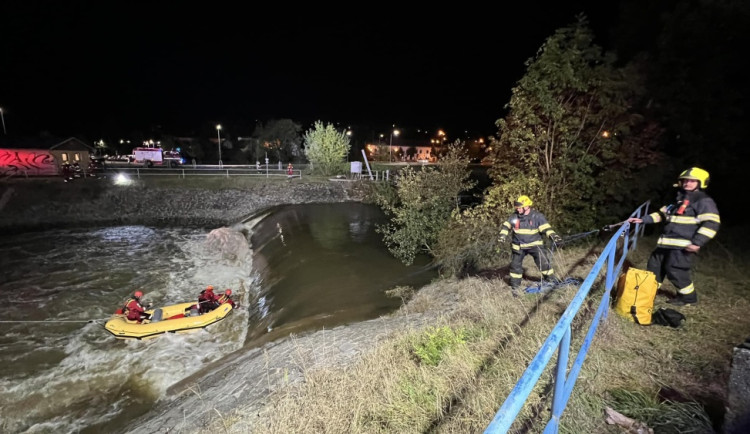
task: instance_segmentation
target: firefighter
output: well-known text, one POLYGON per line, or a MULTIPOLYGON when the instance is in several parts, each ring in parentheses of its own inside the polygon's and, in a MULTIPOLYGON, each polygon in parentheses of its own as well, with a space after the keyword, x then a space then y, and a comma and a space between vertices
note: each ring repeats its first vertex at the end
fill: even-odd
POLYGON ((214 289, 213 285, 208 285, 205 289, 200 292, 198 299, 199 313, 201 314, 209 312, 218 307, 217 298, 213 291, 214 289))
POLYGON ((64 163, 63 163, 61 167, 62 173, 63 179, 64 177, 64 182, 72 181, 73 179, 73 172, 70 163, 66 162, 64 163))
POLYGON ((238 304, 236 303, 231 299, 232 291, 231 289, 226 289, 224 293, 220 294, 217 299, 217 303, 220 305, 222 304, 229 303, 233 308, 237 308, 238 304))
POLYGON ((523 260, 527 254, 532 256, 545 281, 557 282, 551 263, 543 248, 542 234, 548 236, 553 242, 558 243, 562 241, 560 236, 554 231, 543 214, 532 208, 533 202, 528 196, 522 194, 514 203, 516 210, 502 225, 499 241, 504 243, 512 230, 512 257, 510 267, 510 282, 513 295, 517 295, 517 291, 521 283, 523 272, 523 260))
POLYGON ((695 258, 702 246, 715 237, 720 225, 719 211, 713 199, 704 191, 708 185, 710 177, 706 170, 696 167, 691 167, 680 174, 674 187, 679 187, 675 203, 665 206, 642 218, 630 217, 627 222, 649 224, 665 222, 663 231, 657 242, 657 246, 648 260, 647 269, 655 274, 659 287, 666 276, 677 289, 676 296, 666 302, 676 306, 684 306, 698 303, 698 297, 691 276, 691 268, 695 258))
POLYGON ((131 321, 136 321, 140 323, 145 319, 150 319, 150 315, 144 311, 148 308, 144 307, 141 303, 141 299, 143 295, 142 291, 135 291, 133 295, 125 304, 123 309, 123 313, 127 315, 127 319, 131 321))

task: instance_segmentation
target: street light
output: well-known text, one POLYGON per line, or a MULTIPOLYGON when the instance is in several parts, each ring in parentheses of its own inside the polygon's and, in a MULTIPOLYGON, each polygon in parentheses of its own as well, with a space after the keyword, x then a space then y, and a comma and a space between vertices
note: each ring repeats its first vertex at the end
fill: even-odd
POLYGON ((4 119, 3 110, 0 106, 0 119, 2 119, 2 123, 3 129, 4 134, 7 135, 6 127, 5 124, 4 119))
POLYGON ((394 134, 396 136, 397 136, 401 133, 400 132, 398 129, 393 129, 390 136, 389 149, 389 162, 392 162, 392 144, 394 134))
POLYGON ((218 160, 219 168, 222 168, 221 146, 221 139, 220 134, 221 128, 222 128, 220 124, 217 124, 216 126, 218 141, 219 161, 218 160))

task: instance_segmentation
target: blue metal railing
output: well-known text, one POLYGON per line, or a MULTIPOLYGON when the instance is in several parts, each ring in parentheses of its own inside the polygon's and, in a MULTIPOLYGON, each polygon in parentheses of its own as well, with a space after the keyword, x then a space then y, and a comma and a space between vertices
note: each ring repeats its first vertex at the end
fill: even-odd
MULTIPOLYGON (((558 354, 554 378, 554 393, 552 403, 552 415, 544 430, 545 434, 557 433, 561 416, 569 399, 593 338, 601 321, 606 318, 610 303, 611 290, 621 269, 628 252, 636 248, 638 239, 643 233, 643 226, 637 223, 631 241, 630 232, 630 224, 626 220, 612 236, 575 296, 550 334, 484 432, 488 434, 504 433, 508 431, 557 349, 558 354), (604 294, 576 358, 569 371, 567 369, 569 357, 571 337, 571 324, 605 265, 606 271, 604 294), (616 260, 620 237, 623 239, 620 258, 616 260)), ((630 216, 639 218, 648 214, 649 200, 638 207, 630 216)))

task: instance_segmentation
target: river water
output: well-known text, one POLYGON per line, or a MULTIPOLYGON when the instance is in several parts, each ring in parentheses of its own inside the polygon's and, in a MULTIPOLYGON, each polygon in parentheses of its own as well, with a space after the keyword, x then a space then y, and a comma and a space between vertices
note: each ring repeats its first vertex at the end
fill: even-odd
POLYGON ((386 221, 381 211, 372 205, 352 203, 298 205, 275 208, 231 227, 234 232, 241 230, 251 252, 247 255, 229 255, 210 242, 217 228, 160 228, 129 226, 33 232, 0 237, 0 340, 0 433, 118 432, 164 397, 169 387, 196 372, 204 371, 227 354, 289 335, 376 317, 398 308, 400 300, 387 297, 384 291, 400 285, 420 287, 436 277, 423 256, 413 266, 404 266, 389 255, 374 227, 386 221), (146 341, 116 340, 102 325, 136 288, 145 291, 144 300, 158 306, 197 299, 198 292, 210 283, 219 289, 232 288, 241 306, 226 319, 194 334, 167 334, 146 341))

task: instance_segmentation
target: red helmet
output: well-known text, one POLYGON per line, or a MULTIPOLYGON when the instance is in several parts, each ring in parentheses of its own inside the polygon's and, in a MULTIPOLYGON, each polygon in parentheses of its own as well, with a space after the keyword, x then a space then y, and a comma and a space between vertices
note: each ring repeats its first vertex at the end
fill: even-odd
POLYGON ((215 288, 211 285, 209 285, 206 287, 206 291, 213 291, 214 289, 215 288))
POLYGON ((225 294, 229 296, 230 295, 232 294, 232 290, 230 289, 226 289, 225 294))
POLYGON ((134 297, 137 298, 139 298, 143 296, 143 295, 142 291, 135 291, 134 293, 134 297))

